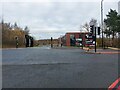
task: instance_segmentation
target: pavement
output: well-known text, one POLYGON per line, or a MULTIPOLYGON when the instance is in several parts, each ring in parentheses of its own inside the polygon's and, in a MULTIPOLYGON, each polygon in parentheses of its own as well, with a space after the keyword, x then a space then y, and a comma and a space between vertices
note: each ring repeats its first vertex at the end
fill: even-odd
POLYGON ((85 50, 86 53, 95 54, 120 54, 120 49, 111 47, 109 47, 106 49, 96 49, 96 51, 95 53, 95 49, 91 49, 84 47, 83 50, 85 50))
POLYGON ((120 50, 120 48, 109 47, 107 48, 114 50, 118 50, 116 51, 120 50))
POLYGON ((3 74, 2 81, 2 87, 5 88, 108 88, 118 77, 118 55, 116 54, 91 54, 85 53, 84 49, 76 48, 52 48, 48 47, 44 46, 46 47, 25 48, 21 49, 3 49, 2 52, 2 76, 3 74))

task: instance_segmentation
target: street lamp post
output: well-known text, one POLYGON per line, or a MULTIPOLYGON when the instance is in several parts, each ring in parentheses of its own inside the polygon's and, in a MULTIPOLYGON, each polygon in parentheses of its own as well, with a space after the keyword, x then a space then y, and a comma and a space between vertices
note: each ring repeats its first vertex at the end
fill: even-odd
POLYGON ((101 23, 102 35, 102 49, 104 45, 103 44, 103 0, 101 0, 101 23))

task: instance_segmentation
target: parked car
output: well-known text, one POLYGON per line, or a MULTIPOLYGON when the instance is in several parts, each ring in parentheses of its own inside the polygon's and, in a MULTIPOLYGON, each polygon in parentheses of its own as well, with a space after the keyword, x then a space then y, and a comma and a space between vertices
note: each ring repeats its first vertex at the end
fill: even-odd
POLYGON ((82 39, 76 39, 76 44, 75 42, 76 46, 82 46, 82 39))

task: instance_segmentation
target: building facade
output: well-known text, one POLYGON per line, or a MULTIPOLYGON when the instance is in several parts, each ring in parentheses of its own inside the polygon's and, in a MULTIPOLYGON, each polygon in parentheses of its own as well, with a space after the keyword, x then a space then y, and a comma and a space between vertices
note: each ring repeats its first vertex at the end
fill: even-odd
POLYGON ((81 45, 79 44, 84 45, 86 44, 86 35, 88 35, 88 33, 78 32, 69 32, 65 34, 61 39, 62 44, 65 46, 77 46, 78 44, 81 45))

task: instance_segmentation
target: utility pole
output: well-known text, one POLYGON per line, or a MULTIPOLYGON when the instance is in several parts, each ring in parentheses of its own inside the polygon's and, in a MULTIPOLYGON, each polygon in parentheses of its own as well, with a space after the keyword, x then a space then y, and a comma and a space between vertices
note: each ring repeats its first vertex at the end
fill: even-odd
POLYGON ((104 45, 103 44, 104 44, 103 41, 103 0, 101 0, 101 24, 102 34, 102 49, 104 45))
POLYGON ((4 21, 2 17, 2 26, 0 28, 1 29, 3 30, 0 30, 0 48, 2 48, 2 44, 3 40, 2 33, 4 30, 4 21))
POLYGON ((3 10, 4 6, 3 8, 3 2, 2 4, 2 31, 0 31, 0 37, 1 41, 0 44, 2 45, 0 45, 2 48, 3 36, 2 38, 2 33, 4 30, 4 15, 3 10))

